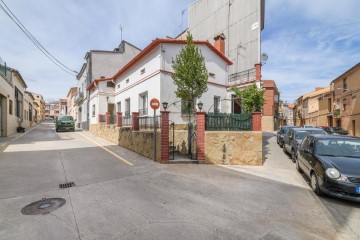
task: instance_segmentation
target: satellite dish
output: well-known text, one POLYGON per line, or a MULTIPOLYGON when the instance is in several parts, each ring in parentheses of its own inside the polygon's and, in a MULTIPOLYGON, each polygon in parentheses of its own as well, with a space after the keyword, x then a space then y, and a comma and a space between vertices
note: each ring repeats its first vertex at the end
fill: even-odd
POLYGON ((266 62, 268 60, 268 56, 267 53, 262 53, 261 56, 261 60, 262 62, 266 62))

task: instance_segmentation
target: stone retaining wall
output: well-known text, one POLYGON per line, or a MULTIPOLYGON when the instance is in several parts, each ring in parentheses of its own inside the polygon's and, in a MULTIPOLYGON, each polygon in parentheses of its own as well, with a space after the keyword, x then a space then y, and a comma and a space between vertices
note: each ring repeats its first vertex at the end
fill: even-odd
POLYGON ((250 132, 226 131, 206 131, 205 134, 205 163, 210 164, 220 164, 243 165, 261 166, 263 164, 262 155, 262 132, 248 131, 250 132))
MULTIPOLYGON (((114 143, 118 145, 126 148, 143 156, 153 159, 154 157, 154 148, 153 144, 154 132, 152 131, 132 131, 131 127, 125 127, 119 128, 115 125, 95 124, 91 124, 90 127, 90 132, 96 135, 114 143)), ((160 137, 160 133, 158 130, 157 135, 157 144, 156 161, 160 161, 160 147, 161 141, 160 137)))

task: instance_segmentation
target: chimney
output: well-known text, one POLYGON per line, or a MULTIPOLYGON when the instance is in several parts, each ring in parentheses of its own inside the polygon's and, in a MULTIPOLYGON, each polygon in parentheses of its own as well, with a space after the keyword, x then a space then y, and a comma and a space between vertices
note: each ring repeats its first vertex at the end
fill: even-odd
POLYGON ((215 39, 214 47, 220 52, 224 55, 225 55, 225 41, 224 41, 226 38, 224 34, 223 33, 219 33, 219 34, 215 36, 214 41, 215 39))

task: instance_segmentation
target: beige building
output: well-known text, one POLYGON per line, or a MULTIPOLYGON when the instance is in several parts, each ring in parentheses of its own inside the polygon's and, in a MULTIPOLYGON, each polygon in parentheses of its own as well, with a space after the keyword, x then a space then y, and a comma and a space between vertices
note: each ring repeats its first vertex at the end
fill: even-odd
POLYGON ((76 87, 71 87, 67 95, 67 115, 70 115, 74 117, 75 119, 77 112, 77 105, 75 104, 75 100, 77 92, 78 92, 78 88, 76 87))
POLYGON ((42 95, 32 92, 32 94, 34 97, 34 102, 38 105, 38 109, 36 118, 37 122, 38 123, 45 120, 45 102, 42 95))
POLYGON ((307 125, 311 125, 315 127, 320 126, 326 126, 328 125, 323 123, 324 114, 322 111, 322 116, 320 121, 320 103, 319 99, 321 98, 323 99, 325 95, 329 95, 330 89, 330 87, 323 88, 319 87, 318 86, 315 90, 315 91, 305 94, 302 98, 303 104, 302 113, 303 111, 304 124, 307 125))
POLYGON ((360 93, 359 95, 360 87, 360 62, 354 66, 331 82, 330 88, 331 88, 333 107, 332 112, 333 117, 328 119, 331 121, 332 119, 332 125, 337 127, 341 127, 349 131, 349 134, 355 136, 360 136, 360 93))
POLYGON ((31 92, 25 91, 24 98, 24 107, 23 120, 21 126, 25 128, 28 128, 37 123, 35 122, 34 124, 35 115, 34 117, 34 113, 38 110, 37 109, 34 105, 34 100, 35 100, 31 92))
POLYGON ((4 65, 0 65, 0 136, 8 136, 17 132, 17 127, 22 126, 24 119, 24 100, 25 90, 27 86, 20 73, 20 72, 15 69, 9 68, 4 65))

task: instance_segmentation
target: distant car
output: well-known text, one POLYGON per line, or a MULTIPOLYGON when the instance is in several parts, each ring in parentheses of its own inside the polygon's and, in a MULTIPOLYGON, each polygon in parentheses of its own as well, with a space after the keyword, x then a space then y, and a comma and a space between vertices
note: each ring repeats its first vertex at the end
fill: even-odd
POLYGON ((322 128, 327 134, 334 135, 348 135, 348 131, 347 131, 340 127, 319 127, 322 128))
POLYGON ((57 117, 55 122, 56 128, 56 132, 64 130, 69 130, 74 132, 75 130, 75 122, 73 117, 72 116, 64 115, 63 116, 59 116, 57 117))
POLYGON ((350 133, 348 131, 340 127, 333 127, 334 130, 336 134, 341 135, 347 135, 350 133))
POLYGON ((284 136, 290 128, 294 128, 297 126, 283 126, 278 130, 277 135, 277 144, 282 148, 284 143, 283 140, 284 136))
POLYGON ((326 134, 324 130, 317 128, 291 128, 284 137, 283 142, 284 140, 283 149, 284 153, 288 154, 287 153, 291 154, 291 158, 294 163, 295 163, 297 155, 297 151, 298 147, 302 141, 305 137, 306 136, 310 134, 326 134))
POLYGON ((303 141, 299 147, 298 152, 298 157, 296 160, 296 167, 299 172, 303 172, 309 177, 312 190, 318 195, 326 194, 341 198, 360 202, 360 138, 346 136, 326 135, 308 135, 303 141))

